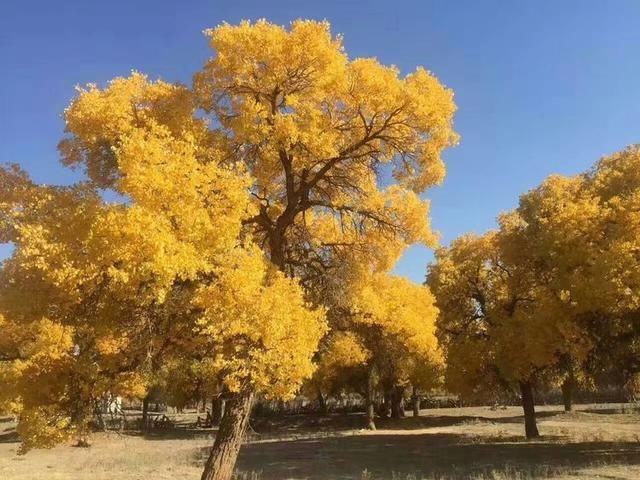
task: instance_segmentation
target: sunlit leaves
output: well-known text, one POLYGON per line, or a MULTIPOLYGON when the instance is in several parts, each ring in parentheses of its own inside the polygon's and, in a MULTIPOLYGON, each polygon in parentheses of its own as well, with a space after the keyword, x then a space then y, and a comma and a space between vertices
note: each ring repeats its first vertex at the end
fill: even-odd
POLYGON ((149 79, 138 72, 101 86, 83 86, 64 113, 66 137, 58 144, 64 165, 84 171, 88 180, 65 188, 36 185, 17 166, 0 169, 0 241, 13 243, 16 249, 0 270, 0 329, 0 375, 7 385, 1 402, 18 413, 25 448, 50 445, 86 431, 95 405, 104 395, 143 396, 154 386, 164 386, 178 404, 186 398, 167 384, 184 368, 185 378, 172 383, 191 391, 196 383, 209 394, 218 388, 255 391, 267 397, 289 398, 315 370, 312 358, 331 318, 344 314, 350 328, 327 341, 334 359, 323 358, 320 371, 370 362, 380 348, 394 355, 397 382, 429 382, 431 367, 442 362, 432 326, 437 312, 428 289, 386 274, 408 245, 418 242, 431 246, 437 241, 428 221, 429 204, 418 195, 444 178, 443 150, 458 141, 452 125, 455 108, 453 93, 422 67, 407 76, 372 59, 350 59, 326 22, 298 21, 285 28, 262 21, 220 26, 206 32, 215 54, 195 76, 193 87, 149 79), (396 180, 390 186, 384 172, 391 172, 396 180), (104 201, 105 189, 118 201, 104 201), (382 329, 382 337, 368 334, 382 329))

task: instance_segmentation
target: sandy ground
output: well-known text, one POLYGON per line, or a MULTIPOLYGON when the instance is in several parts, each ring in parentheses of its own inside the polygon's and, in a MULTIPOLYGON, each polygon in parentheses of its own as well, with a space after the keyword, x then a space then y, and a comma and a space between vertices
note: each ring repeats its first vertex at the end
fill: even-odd
MULTIPOLYGON (((513 407, 495 410, 485 407, 423 410, 420 417, 380 422, 378 430, 373 432, 358 430, 364 419, 359 415, 331 415, 324 417, 301 415, 252 422, 254 432, 242 450, 238 464, 238 479, 245 480, 307 479, 312 480, 352 479, 361 480, 481 479, 511 479, 554 478, 559 480, 592 479, 640 479, 640 414, 621 413, 619 406, 597 405, 581 405, 572 413, 566 414, 558 407, 538 407, 539 427, 542 437, 534 442, 523 439, 523 421, 520 409, 513 407)), ((144 437, 136 435, 110 433, 94 435, 90 449, 62 446, 49 450, 32 451, 23 456, 15 455, 19 446, 11 423, 6 419, 0 425, 0 480, 69 480, 198 479, 212 439, 211 431, 184 428, 144 437)))

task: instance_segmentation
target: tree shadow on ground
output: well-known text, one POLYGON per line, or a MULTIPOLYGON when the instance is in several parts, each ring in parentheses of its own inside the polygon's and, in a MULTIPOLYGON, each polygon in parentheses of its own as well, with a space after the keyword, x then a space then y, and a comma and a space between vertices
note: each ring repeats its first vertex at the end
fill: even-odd
MULTIPOLYGON (((522 414, 508 417, 499 417, 495 418, 477 417, 496 423, 524 423, 524 418, 522 414)), ((564 411, 556 410, 558 411, 536 411, 536 419, 539 420, 547 419, 564 415, 564 411)))
MULTIPOLYGON (((494 471, 522 470, 538 475, 569 468, 574 470, 600 464, 640 465, 640 444, 617 442, 556 443, 540 441, 530 442, 523 441, 509 443, 499 442, 470 443, 467 436, 451 434, 375 434, 288 441, 260 442, 243 446, 237 466, 239 472, 259 471, 263 480, 280 480, 285 478, 317 480, 359 479, 365 468, 375 479, 385 479, 412 474, 418 478, 425 477, 463 478, 494 471)), ((202 462, 209 449, 202 449, 197 460, 202 462)))
POLYGON ((253 429, 260 434, 265 435, 276 433, 283 434, 287 432, 298 433, 324 431, 334 431, 350 430, 362 428, 366 425, 364 413, 357 412, 347 414, 341 413, 323 414, 308 414, 278 415, 263 417, 264 416, 253 417, 250 422, 253 429))
MULTIPOLYGON (((474 422, 489 422, 495 420, 493 419, 476 416, 450 415, 425 415, 427 416, 407 417, 399 419, 384 418, 376 419, 376 426, 381 429, 402 430, 414 430, 430 428, 438 428, 454 426, 474 422)), ((362 423, 364 426, 364 415, 363 417, 362 423)))
POLYGON ((9 428, 4 431, 5 432, 0 433, 0 443, 17 443, 20 441, 17 433, 14 428, 9 428))
POLYGON ((606 408, 595 408, 580 410, 582 412, 592 414, 606 415, 619 414, 629 414, 636 415, 640 414, 640 406, 620 406, 622 407, 606 408))
MULTIPOLYGON (((523 415, 517 415, 506 417, 496 417, 477 415, 435 415, 431 414, 416 417, 410 416, 399 419, 384 418, 376 420, 376 425, 380 428, 394 430, 417 430, 429 428, 437 428, 448 427, 467 424, 488 423, 499 424, 520 424, 524 425, 524 419, 523 415)), ((541 420, 550 418, 564 414, 560 411, 544 411, 540 412, 536 412, 536 419, 541 420)), ((357 429, 364 425, 364 416, 361 414, 357 429)))
POLYGON ((135 436, 141 436, 146 440, 187 440, 212 438, 218 429, 202 428, 189 428, 181 427, 177 428, 155 429, 149 432, 144 433, 139 431, 124 432, 128 435, 135 436))

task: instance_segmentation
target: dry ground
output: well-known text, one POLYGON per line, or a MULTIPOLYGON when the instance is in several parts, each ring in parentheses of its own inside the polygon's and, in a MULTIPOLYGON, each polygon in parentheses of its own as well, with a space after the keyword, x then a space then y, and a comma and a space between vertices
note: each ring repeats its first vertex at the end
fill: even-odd
MULTIPOLYGON (((564 414, 559 407, 538 407, 539 428, 544 437, 533 442, 522 439, 523 421, 520 408, 492 410, 486 407, 423 410, 420 417, 380 423, 376 432, 361 431, 357 427, 363 420, 360 415, 332 415, 325 417, 302 415, 254 422, 250 442, 243 447, 238 464, 238 478, 245 480, 307 479, 312 480, 348 479, 363 480, 479 479, 513 479, 554 478, 560 480, 592 479, 640 479, 640 415, 619 406, 581 405, 575 413, 564 414)), ((49 450, 31 452, 24 456, 16 456, 18 444, 10 422, 6 419, 0 425, 0 480, 69 480, 198 479, 201 467, 211 442, 211 431, 182 428, 145 437, 113 433, 96 435, 89 449, 62 446, 49 450)))

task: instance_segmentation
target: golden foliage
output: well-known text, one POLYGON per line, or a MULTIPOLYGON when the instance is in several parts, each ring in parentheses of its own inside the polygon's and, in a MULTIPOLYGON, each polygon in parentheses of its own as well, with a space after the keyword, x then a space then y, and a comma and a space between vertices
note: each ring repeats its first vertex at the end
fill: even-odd
POLYGON ((103 91, 94 87, 82 92, 66 113, 72 141, 90 176, 109 167, 110 174, 95 181, 65 188, 34 185, 18 168, 1 170, 7 181, 0 192, 2 232, 17 247, 0 272, 0 309, 6 320, 1 328, 22 332, 37 329, 36 342, 29 335, 24 346, 11 336, 2 346, 4 376, 12 378, 6 395, 20 414, 24 448, 49 446, 85 428, 95 402, 106 393, 143 396, 149 377, 163 357, 199 352, 216 359, 210 374, 233 389, 248 385, 267 395, 288 396, 313 370, 311 358, 325 329, 324 312, 308 306, 296 281, 271 274, 262 253, 241 237, 242 222, 252 211, 248 190, 250 178, 238 168, 222 163, 217 155, 202 161, 187 129, 197 123, 173 124, 171 95, 183 96, 183 90, 149 83, 136 73, 130 79, 118 79, 103 91), (96 188, 105 184, 106 177, 113 179, 113 188, 126 199, 121 203, 102 202, 96 188), (58 332, 65 332, 66 342, 48 340, 58 332), (244 335, 252 341, 244 349, 244 335), (133 105, 138 109, 135 115, 130 114, 133 105), (102 148, 95 149, 99 137, 102 148))
MULTIPOLYGON (((453 390, 469 394, 482 387, 482 383, 504 386, 514 381, 548 376, 550 372, 562 376, 599 350, 598 362, 604 362, 606 356, 629 374, 636 369, 640 280, 638 265, 640 246, 640 148, 630 147, 625 150, 600 160, 591 171, 574 177, 550 176, 538 187, 522 196, 518 209, 499 217, 499 230, 480 237, 464 236, 454 241, 449 248, 439 250, 435 264, 430 267, 429 282, 436 294, 441 312, 437 330, 446 352, 449 385, 453 390)), ((579 371, 573 375, 581 378, 585 375, 579 371)))
MULTIPOLYGON (((88 180, 66 187, 36 185, 16 166, 0 169, 0 241, 14 243, 16 251, 0 268, 0 338, 0 375, 8 384, 0 400, 18 413, 25 449, 54 444, 72 435, 85 435, 95 403, 108 394, 139 397, 176 374, 176 365, 186 366, 185 389, 194 381, 206 383, 209 392, 222 385, 232 391, 251 389, 270 397, 288 398, 314 370, 312 357, 327 329, 324 306, 334 308, 333 298, 324 302, 325 285, 345 287, 363 271, 386 272, 410 243, 436 244, 427 218, 430 205, 418 195, 445 177, 441 151, 458 141, 452 127, 453 93, 422 67, 403 78, 395 67, 385 67, 374 59, 349 59, 326 22, 296 21, 287 29, 262 21, 234 26, 225 24, 207 32, 215 55, 194 78, 194 87, 151 80, 139 73, 113 80, 105 87, 83 86, 64 114, 67 136, 58 144, 63 164, 83 170, 88 180), (381 188, 385 167, 393 173, 395 184, 381 188), (115 201, 105 201, 105 189, 115 201)), ((348 341, 356 341, 357 329, 386 331, 382 338, 413 365, 441 361, 432 328, 436 312, 429 290, 376 272, 369 285, 353 283, 349 295, 354 331, 330 340, 335 362, 353 365, 368 361, 373 344, 358 336, 363 348, 346 357, 348 341)))
POLYGON ((427 220, 428 204, 415 195, 443 179, 445 171, 440 155, 443 149, 456 143, 457 136, 452 129, 452 119, 455 109, 452 92, 441 85, 433 75, 421 68, 402 79, 396 68, 383 66, 374 59, 349 59, 343 49, 341 37, 332 37, 328 23, 298 20, 288 29, 263 21, 235 26, 224 24, 207 32, 215 55, 193 79, 196 101, 219 122, 233 149, 254 177, 253 192, 258 215, 251 219, 255 234, 269 249, 272 261, 280 268, 304 276, 325 266, 331 254, 359 252, 361 260, 380 270, 390 269, 406 245, 417 242, 434 245, 435 239, 427 220), (381 190, 379 165, 390 165, 398 184, 381 190))
POLYGON ((385 273, 368 273, 360 270, 358 275, 353 276, 347 286, 345 304, 330 313, 338 327, 331 332, 320 352, 319 367, 307 389, 309 393, 315 395, 318 391, 325 394, 335 394, 344 391, 354 391, 364 394, 366 389, 366 378, 375 370, 379 389, 386 389, 397 386, 404 387, 410 384, 418 388, 428 390, 440 384, 443 358, 435 333, 435 322, 438 312, 434 304, 434 298, 427 287, 416 284, 406 279, 385 273))

